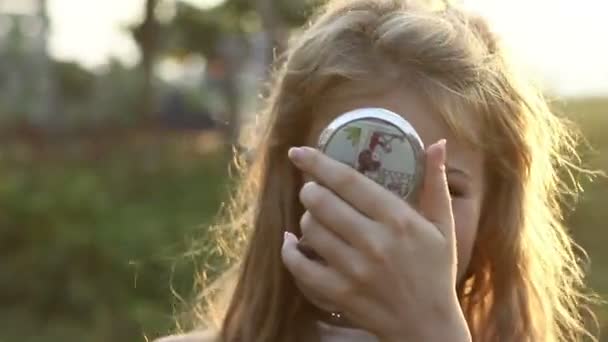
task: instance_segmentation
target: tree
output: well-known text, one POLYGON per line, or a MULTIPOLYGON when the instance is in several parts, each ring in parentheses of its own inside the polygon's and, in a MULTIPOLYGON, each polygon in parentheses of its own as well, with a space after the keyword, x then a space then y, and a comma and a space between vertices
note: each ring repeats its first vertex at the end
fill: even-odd
POLYGON ((143 78, 141 96, 141 114, 151 120, 154 111, 155 95, 153 81, 153 69, 157 54, 160 47, 159 43, 160 39, 161 27, 155 16, 155 10, 159 0, 146 0, 145 5, 144 18, 142 23, 132 28, 132 33, 135 40, 138 44, 140 49, 142 58, 141 61, 142 76, 143 78))
POLYGON ((271 62, 274 55, 279 55, 285 48, 290 28, 302 24, 308 16, 313 2, 288 0, 277 1, 273 0, 227 0, 219 6, 208 10, 201 10, 185 4, 179 6, 172 30, 182 44, 180 48, 199 53, 215 64, 221 64, 224 71, 223 91, 228 106, 226 134, 231 144, 235 143, 239 135, 238 102, 239 104, 238 77, 247 53, 247 44, 252 33, 247 26, 252 20, 258 22, 270 43, 266 55, 265 62, 271 62))
POLYGON ((266 61, 272 61, 272 56, 282 52, 285 48, 290 28, 303 23, 307 17, 314 1, 274 0, 227 0, 214 8, 202 9, 180 1, 176 2, 177 9, 174 19, 164 27, 154 17, 155 8, 161 0, 146 0, 145 17, 142 23, 131 30, 142 52, 142 68, 144 75, 144 83, 142 93, 145 114, 150 114, 153 99, 152 72, 155 59, 161 52, 161 37, 163 46, 162 53, 172 55, 186 55, 190 53, 200 54, 217 70, 222 70, 220 86, 227 105, 225 116, 225 135, 230 145, 236 144, 239 134, 239 76, 248 54, 248 43, 253 32, 247 24, 257 20, 271 43, 268 48, 266 61))
POLYGON ((286 41, 287 40, 286 33, 287 33, 286 26, 278 11, 273 10, 273 4, 272 0, 256 0, 255 3, 256 7, 255 8, 262 22, 262 26, 269 41, 272 42, 271 49, 267 54, 272 58, 273 52, 273 47, 280 53, 285 49, 286 41))
POLYGON ((218 84, 225 99, 226 107, 224 132, 229 149, 237 143, 240 129, 239 118, 239 99, 240 101, 238 78, 244 58, 247 53, 247 41, 245 33, 241 26, 243 19, 250 11, 248 7, 235 1, 227 1, 221 6, 208 10, 202 10, 184 3, 179 4, 176 16, 173 22, 171 31, 177 44, 173 51, 201 54, 220 75, 218 84))

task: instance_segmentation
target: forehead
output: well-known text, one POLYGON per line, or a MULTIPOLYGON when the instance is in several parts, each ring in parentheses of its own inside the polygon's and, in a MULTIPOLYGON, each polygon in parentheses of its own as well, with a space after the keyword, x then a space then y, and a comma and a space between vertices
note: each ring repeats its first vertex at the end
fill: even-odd
MULTIPOLYGON (((420 136, 426 147, 442 139, 446 139, 448 143, 448 164, 457 167, 470 169, 473 164, 481 164, 481 152, 468 142, 457 135, 446 122, 441 114, 436 112, 424 99, 413 90, 403 88, 383 89, 364 89, 355 85, 350 85, 337 88, 329 92, 315 105, 313 129, 309 138, 309 144, 315 145, 319 134, 332 120, 341 114, 354 109, 364 107, 379 107, 388 109, 400 115, 410 122, 420 136)), ((459 120, 464 125, 472 129, 476 129, 474 120, 470 117, 463 116, 459 120)))

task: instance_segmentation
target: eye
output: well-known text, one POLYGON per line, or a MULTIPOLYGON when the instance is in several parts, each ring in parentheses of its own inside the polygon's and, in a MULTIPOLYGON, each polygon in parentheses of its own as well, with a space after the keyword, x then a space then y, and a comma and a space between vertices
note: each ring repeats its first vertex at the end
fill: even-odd
POLYGON ((463 197, 465 194, 464 188, 463 190, 462 187, 452 184, 448 184, 449 188, 450 196, 453 197, 463 197))

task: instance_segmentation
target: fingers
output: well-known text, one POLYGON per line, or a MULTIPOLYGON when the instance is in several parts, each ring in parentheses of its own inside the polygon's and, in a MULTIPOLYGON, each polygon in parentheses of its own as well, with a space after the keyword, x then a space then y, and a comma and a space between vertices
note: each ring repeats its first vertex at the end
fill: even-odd
POLYGON ((334 234, 327 228, 316 220, 308 210, 302 217, 300 224, 302 233, 302 237, 301 241, 305 241, 307 247, 314 251, 332 268, 351 279, 359 280, 367 276, 368 271, 367 262, 359 251, 334 234))
POLYGON ((426 219, 433 223, 447 239, 452 239, 454 234, 454 221, 450 193, 445 170, 446 152, 446 141, 442 139, 438 142, 428 147, 427 153, 424 183, 420 201, 420 209, 426 219))
POLYGON ((297 287, 304 296, 311 303, 316 307, 322 310, 327 312, 331 312, 340 311, 340 309, 326 296, 317 292, 314 288, 308 287, 301 283, 299 280, 295 279, 295 283, 297 287))
MULTIPOLYGON (((383 230, 378 227, 378 224, 362 214, 331 191, 328 189, 314 182, 308 182, 301 188, 300 197, 301 202, 314 218, 314 219, 330 230, 336 235, 351 245, 357 248, 366 250, 370 248, 370 240, 378 238, 383 234, 383 230)), ((305 215, 302 217, 302 221, 309 220, 313 218, 305 215)), ((325 231, 319 234, 327 234, 325 231)), ((310 235, 314 238, 314 233, 310 235)))
POLYGON ((317 293, 323 293, 327 297, 331 298, 332 294, 340 293, 342 288, 346 288, 348 283, 344 276, 319 263, 305 257, 297 248, 298 240, 296 236, 289 232, 285 232, 285 237, 281 252, 282 258, 284 264, 297 281, 307 288, 315 289, 317 293))
POLYGON ((335 160, 315 149, 307 147, 290 148, 289 157, 295 166, 305 173, 310 175, 321 184, 332 191, 338 196, 365 215, 372 219, 381 220, 395 213, 400 213, 406 210, 412 210, 404 201, 372 180, 345 164, 335 160))
MULTIPOLYGON (((371 311, 375 311, 375 307, 369 298, 364 297, 358 292, 354 282, 331 268, 322 265, 317 262, 308 259, 297 250, 298 239, 292 233, 286 232, 282 252, 283 261, 285 265, 294 278, 296 285, 308 300, 321 309, 330 312, 335 311, 339 311, 353 317, 366 317, 371 311)), ((382 317, 381 312, 379 312, 373 316, 382 317)))

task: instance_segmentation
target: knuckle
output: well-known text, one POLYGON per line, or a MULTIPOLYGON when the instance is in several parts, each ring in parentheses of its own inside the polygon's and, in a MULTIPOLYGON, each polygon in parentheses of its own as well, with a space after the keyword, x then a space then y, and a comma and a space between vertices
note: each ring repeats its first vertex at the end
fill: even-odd
POLYGON ((304 184, 299 193, 300 201, 305 204, 314 204, 319 196, 318 186, 315 182, 311 181, 304 184))
POLYGON ((383 262, 387 257, 388 252, 389 248, 388 243, 383 239, 374 239, 369 242, 369 253, 373 260, 383 262))
POLYGON ((338 176, 337 176, 335 181, 335 185, 337 189, 342 190, 352 187, 353 185, 356 181, 359 174, 354 171, 355 170, 349 168, 342 173, 338 176))
POLYGON ((302 236, 307 238, 308 241, 315 238, 315 237, 319 232, 321 230, 319 224, 308 210, 302 216, 300 220, 300 225, 302 236))
POLYGON ((311 228, 312 219, 311 215, 307 210, 301 217, 299 222, 302 233, 303 233, 311 228))
POLYGON ((356 290, 352 283, 347 283, 343 285, 336 289, 336 292, 333 297, 335 298, 336 302, 341 303, 349 302, 355 296, 356 292, 356 290))
POLYGON ((353 275, 357 281, 362 283, 366 283, 372 280, 372 275, 371 268, 364 264, 360 263, 355 263, 352 267, 352 271, 353 275))
POLYGON ((320 163, 318 150, 311 148, 308 150, 312 153, 310 153, 309 163, 309 167, 314 170, 315 169, 317 169, 320 163))
POLYGON ((412 219, 407 210, 400 210, 399 212, 393 214, 388 220, 391 227, 398 233, 406 231, 412 223, 412 219))
POLYGON ((300 199, 303 204, 308 208, 313 210, 313 212, 318 209, 325 207, 330 199, 327 191, 315 182, 307 182, 303 187, 300 193, 300 199))

